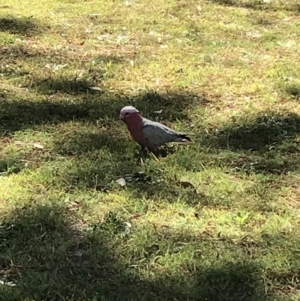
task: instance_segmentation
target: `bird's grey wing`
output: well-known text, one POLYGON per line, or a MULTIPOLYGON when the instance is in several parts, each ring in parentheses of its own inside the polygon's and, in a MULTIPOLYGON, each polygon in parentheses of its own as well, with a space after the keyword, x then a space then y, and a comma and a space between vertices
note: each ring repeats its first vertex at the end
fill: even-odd
POLYGON ((145 139, 149 141, 149 142, 157 147, 158 147, 166 143, 173 141, 177 138, 177 133, 171 129, 157 122, 145 121, 142 128, 145 139))

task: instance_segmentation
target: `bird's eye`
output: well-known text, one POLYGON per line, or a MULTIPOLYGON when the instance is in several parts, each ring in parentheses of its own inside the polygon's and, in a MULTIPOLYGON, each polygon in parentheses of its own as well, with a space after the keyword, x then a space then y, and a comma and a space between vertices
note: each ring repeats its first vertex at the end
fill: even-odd
POLYGON ((128 116, 129 114, 129 112, 128 112, 124 114, 126 115, 124 116, 128 116))

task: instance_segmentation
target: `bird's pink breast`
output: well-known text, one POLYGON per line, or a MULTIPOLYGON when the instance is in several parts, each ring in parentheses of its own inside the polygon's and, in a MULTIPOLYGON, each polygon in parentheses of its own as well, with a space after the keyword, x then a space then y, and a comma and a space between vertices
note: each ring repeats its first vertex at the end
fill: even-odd
POLYGON ((132 114, 132 116, 125 121, 128 129, 132 137, 135 141, 141 145, 151 148, 153 148, 152 144, 147 141, 146 141, 145 137, 143 133, 142 123, 142 119, 140 115, 138 114, 132 114))
POLYGON ((135 126, 127 125, 129 131, 133 139, 137 142, 143 145, 144 145, 144 141, 145 139, 143 134, 142 127, 141 125, 137 126, 135 126))

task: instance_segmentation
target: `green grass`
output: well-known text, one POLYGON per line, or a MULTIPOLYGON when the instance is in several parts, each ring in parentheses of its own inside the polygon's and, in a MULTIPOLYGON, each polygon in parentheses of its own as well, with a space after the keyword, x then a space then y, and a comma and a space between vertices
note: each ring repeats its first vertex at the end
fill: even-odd
POLYGON ((300 6, 297 0, 280 1, 230 0, 79 1, 37 0, 23 1, 7 0, 0 9, 0 300, 11 301, 60 300, 77 301, 116 300, 285 301, 300 300, 300 191, 299 187, 300 175, 300 77, 300 6), (157 162, 151 155, 141 164, 138 154, 138 147, 131 139, 124 124, 118 119, 120 108, 129 104, 137 107, 145 117, 160 121, 190 135, 193 141, 188 146, 174 146, 157 162), (121 178, 127 180, 124 188, 115 181, 121 178))

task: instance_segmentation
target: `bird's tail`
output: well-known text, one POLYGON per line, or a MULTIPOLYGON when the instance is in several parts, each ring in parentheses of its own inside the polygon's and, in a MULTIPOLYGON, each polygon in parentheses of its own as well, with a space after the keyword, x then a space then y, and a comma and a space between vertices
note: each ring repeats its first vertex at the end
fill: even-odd
POLYGON ((178 136, 178 138, 174 141, 179 142, 186 142, 191 141, 191 139, 187 134, 183 133, 179 133, 178 136))

